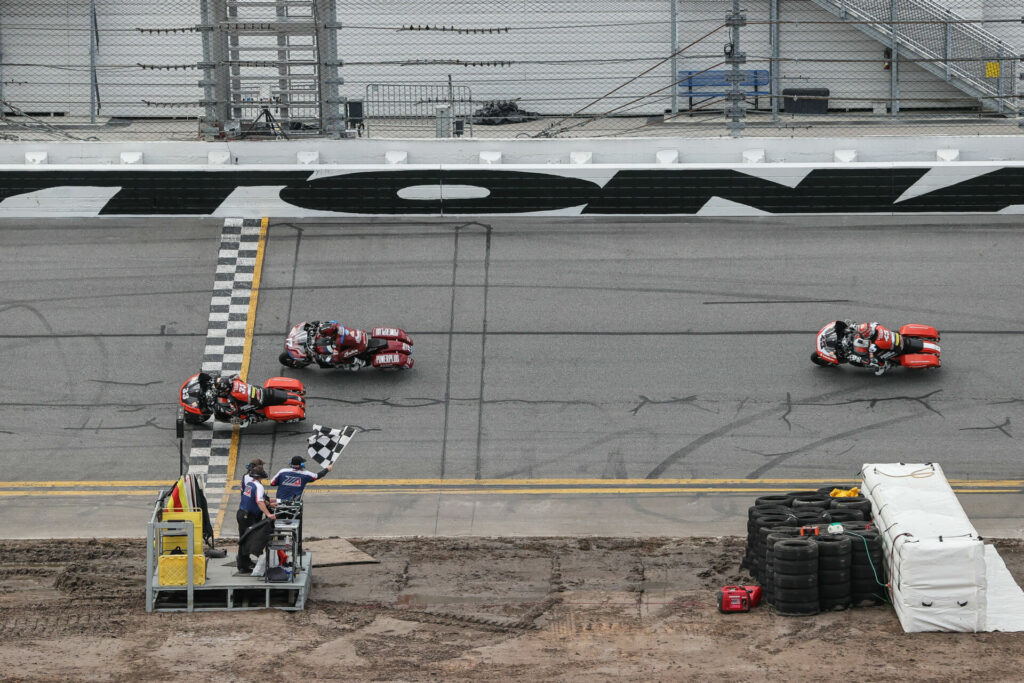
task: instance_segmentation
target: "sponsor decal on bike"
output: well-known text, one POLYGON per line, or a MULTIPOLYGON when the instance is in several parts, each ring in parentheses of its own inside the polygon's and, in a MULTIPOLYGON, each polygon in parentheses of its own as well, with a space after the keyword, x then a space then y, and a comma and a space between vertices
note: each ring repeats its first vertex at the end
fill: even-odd
POLYGON ((396 353, 390 353, 386 354, 378 354, 374 359, 374 365, 397 364, 401 362, 401 355, 396 353))

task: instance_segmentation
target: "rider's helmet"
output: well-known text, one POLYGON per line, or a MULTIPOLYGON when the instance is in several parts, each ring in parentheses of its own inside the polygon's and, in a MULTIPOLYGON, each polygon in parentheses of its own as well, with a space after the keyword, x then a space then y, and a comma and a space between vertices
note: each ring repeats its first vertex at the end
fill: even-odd
POLYGON ((858 337, 868 340, 870 339, 872 331, 872 325, 868 323, 864 322, 859 324, 857 328, 857 333, 858 337))
POLYGON ((230 378, 221 376, 216 378, 214 385, 216 395, 223 397, 229 396, 231 391, 232 383, 230 378))

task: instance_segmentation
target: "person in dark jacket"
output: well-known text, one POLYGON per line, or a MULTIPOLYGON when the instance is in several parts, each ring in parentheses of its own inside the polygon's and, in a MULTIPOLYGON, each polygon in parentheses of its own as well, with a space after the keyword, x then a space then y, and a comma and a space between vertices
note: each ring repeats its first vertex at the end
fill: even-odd
POLYGON ((334 467, 329 465, 318 473, 314 474, 305 469, 305 458, 297 454, 291 461, 291 467, 281 469, 271 481, 270 485, 278 487, 276 497, 280 500, 294 500, 300 498, 306 485, 324 478, 334 467))

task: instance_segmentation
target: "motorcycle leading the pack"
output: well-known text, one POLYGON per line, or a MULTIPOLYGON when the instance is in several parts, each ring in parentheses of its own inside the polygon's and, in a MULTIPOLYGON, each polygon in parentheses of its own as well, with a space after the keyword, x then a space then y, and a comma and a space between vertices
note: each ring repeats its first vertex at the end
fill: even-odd
MULTIPOLYGON (((405 331, 399 328, 373 327, 369 334, 361 330, 352 330, 353 334, 366 336, 366 350, 354 357, 363 361, 365 366, 385 370, 401 370, 410 369, 414 366, 413 351, 413 341, 405 331)), ((319 327, 319 321, 299 322, 292 327, 285 341, 285 350, 279 355, 279 361, 283 366, 293 368, 302 368, 314 363, 325 368, 347 367, 345 363, 325 363, 315 351, 314 347, 319 327)))
POLYGON ((297 379, 285 377, 273 377, 267 380, 262 387, 249 385, 248 402, 236 401, 237 409, 230 415, 215 409, 218 399, 213 379, 209 374, 200 372, 188 378, 181 387, 179 401, 185 411, 185 421, 191 424, 202 424, 213 415, 217 421, 230 422, 244 426, 265 421, 284 423, 298 422, 305 419, 305 390, 303 384, 297 379))
POLYGON ((816 335, 815 351, 811 355, 811 360, 814 364, 825 367, 836 367, 845 363, 876 370, 877 375, 889 368, 898 366, 910 369, 934 369, 941 367, 940 335, 934 327, 920 324, 905 324, 895 333, 885 329, 884 334, 893 335, 891 351, 884 353, 882 363, 869 364, 867 354, 857 352, 857 327, 849 320, 837 320, 826 324, 816 335))

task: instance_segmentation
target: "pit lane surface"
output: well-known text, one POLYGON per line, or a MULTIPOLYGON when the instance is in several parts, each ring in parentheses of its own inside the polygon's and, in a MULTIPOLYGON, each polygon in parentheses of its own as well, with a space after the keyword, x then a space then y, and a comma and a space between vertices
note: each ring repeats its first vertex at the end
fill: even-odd
MULTIPOLYGON (((1020 449, 1014 433, 1022 412, 1020 348, 1024 327, 1018 259, 1024 248, 1019 218, 880 218, 667 221, 503 219, 480 221, 270 221, 248 375, 253 381, 280 374, 302 378, 310 394, 307 425, 257 425, 240 434, 235 474, 253 456, 268 460, 272 472, 304 449, 309 424, 356 425, 362 429, 333 474, 310 489, 310 534, 742 533, 738 518, 757 491, 852 479, 863 462, 936 461, 973 493, 960 498, 983 533, 1019 534, 1020 449), (817 369, 808 362, 816 329, 836 317, 933 324, 943 332, 943 368, 936 372, 897 372, 878 378, 864 371, 817 369), (416 368, 405 373, 287 370, 276 362, 289 323, 328 316, 358 327, 401 326, 415 337, 416 368)), ((173 427, 175 392, 201 360, 220 221, 153 220, 2 224, 3 370, 9 389, 0 411, 0 442, 8 483, 57 481, 125 482, 126 497, 0 496, 0 512, 39 535, 93 535, 103 519, 121 534, 140 535, 152 488, 130 482, 167 480, 178 473, 173 427)))

